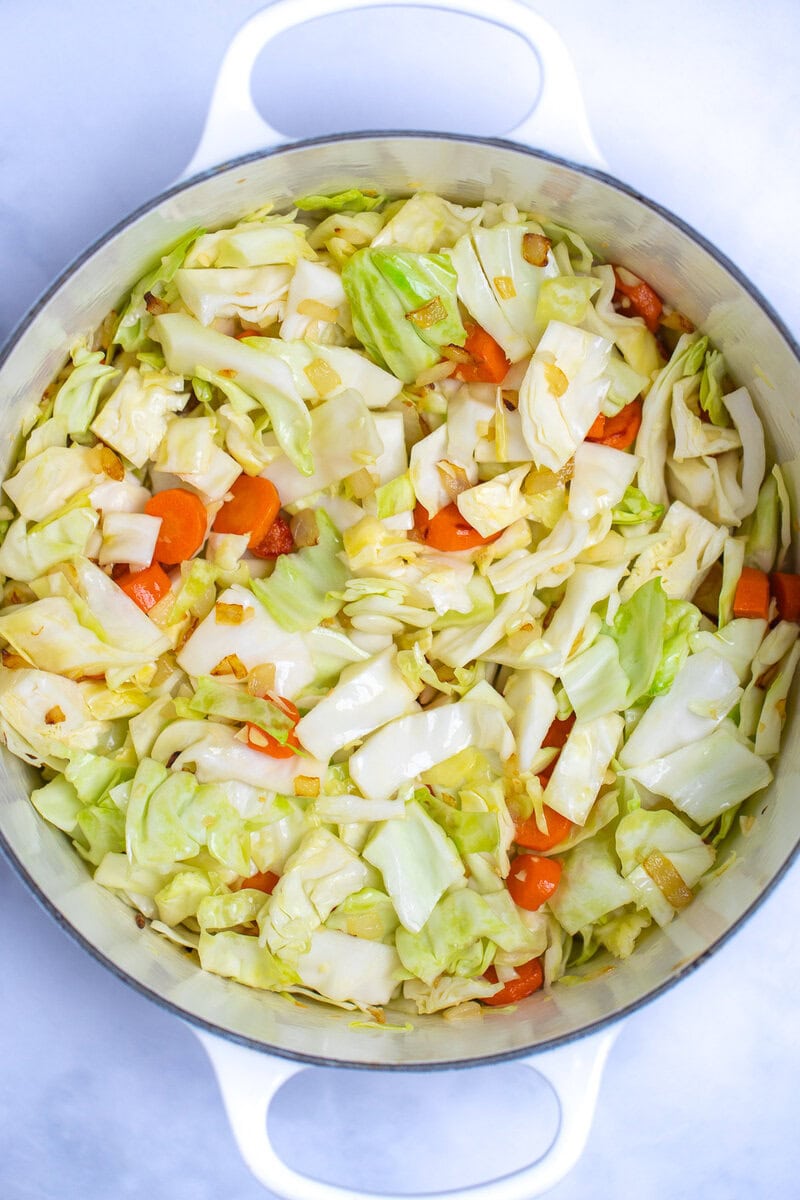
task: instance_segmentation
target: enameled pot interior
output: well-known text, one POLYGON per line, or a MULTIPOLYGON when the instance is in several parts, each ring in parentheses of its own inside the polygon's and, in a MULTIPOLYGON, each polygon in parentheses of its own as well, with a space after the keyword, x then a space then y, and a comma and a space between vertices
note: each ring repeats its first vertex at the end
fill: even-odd
MULTIPOLYGON (((178 187, 121 225, 76 264, 26 319, 0 366, 0 414, 5 473, 22 416, 34 407, 76 338, 96 325, 167 246, 193 226, 219 227, 270 201, 278 210, 290 208, 293 197, 354 186, 374 187, 395 196, 426 188, 463 203, 507 199, 579 229, 600 254, 646 276, 658 291, 707 331, 725 354, 733 377, 752 389, 776 460, 790 465, 788 473, 795 495, 800 444, 800 411, 792 400, 800 384, 797 349, 763 302, 726 263, 679 223, 608 178, 506 143, 442 136, 381 135, 322 140, 238 161, 178 187)), ((627 963, 594 960, 586 982, 535 996, 510 1013, 488 1011, 481 1021, 448 1021, 438 1017, 413 1018, 411 1032, 351 1028, 354 1015, 305 1001, 299 1004, 202 973, 185 951, 148 929, 139 931, 127 906, 94 884, 64 835, 43 823, 26 799, 34 773, 6 752, 0 765, 0 843, 49 909, 96 956, 152 998, 203 1025, 262 1049, 311 1061, 402 1068, 484 1062, 558 1043, 602 1025, 662 990, 703 959, 744 918, 788 864, 800 841, 800 810, 793 800, 800 748, 795 707, 791 704, 784 745, 770 790, 749 804, 758 819, 746 839, 739 830, 724 848, 721 861, 734 860, 667 929, 645 938, 627 963)))

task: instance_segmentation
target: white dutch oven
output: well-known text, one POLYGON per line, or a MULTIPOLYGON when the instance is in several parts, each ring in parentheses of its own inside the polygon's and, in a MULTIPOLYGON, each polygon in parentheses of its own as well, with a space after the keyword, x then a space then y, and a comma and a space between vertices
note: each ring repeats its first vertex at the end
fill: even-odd
MULTIPOLYGON (((286 146, 255 111, 250 94, 251 71, 263 47, 282 31, 330 12, 395 5, 398 0, 285 0, 251 18, 237 34, 223 59, 202 141, 183 181, 115 228, 71 267, 25 318, 0 359, 3 444, 10 446, 20 422, 60 366, 71 343, 112 309, 160 251, 192 226, 221 226, 268 201, 287 209, 297 195, 365 185, 395 195, 426 188, 466 204, 500 198, 543 211, 584 233, 612 261, 621 259, 707 331, 724 353, 734 376, 752 388, 777 461, 793 460, 800 450, 800 411, 787 403, 800 384, 799 351, 779 319, 753 287, 714 248, 670 214, 596 169, 603 165, 586 120, 574 68, 556 31, 516 0, 426 0, 420 6, 479 16, 522 36, 537 53, 543 88, 535 110, 503 141, 421 133, 344 136, 286 146)), ((266 1118, 270 1100, 285 1081, 308 1064, 405 1070, 481 1065, 515 1058, 547 1078, 560 1098, 560 1131, 545 1157, 515 1174, 446 1195, 453 1200, 526 1200, 554 1185, 577 1160, 588 1135, 604 1063, 620 1018, 694 969, 736 929, 786 870, 800 843, 800 813, 792 794, 798 765, 797 714, 792 710, 775 781, 755 810, 760 816, 746 843, 733 841, 739 864, 706 887, 687 911, 642 944, 633 959, 578 986, 533 997, 508 1013, 493 1013, 481 1022, 448 1022, 438 1017, 417 1018, 411 1032, 395 1034, 351 1028, 351 1014, 312 1005, 301 1007, 201 972, 185 953, 150 930, 138 931, 127 907, 90 880, 83 864, 60 833, 41 822, 27 799, 34 774, 6 753, 0 766, 0 844, 32 890, 68 932, 122 979, 191 1023, 213 1062, 238 1145, 255 1175, 275 1192, 295 1200, 339 1200, 369 1196, 313 1180, 283 1164, 270 1143, 266 1118)))

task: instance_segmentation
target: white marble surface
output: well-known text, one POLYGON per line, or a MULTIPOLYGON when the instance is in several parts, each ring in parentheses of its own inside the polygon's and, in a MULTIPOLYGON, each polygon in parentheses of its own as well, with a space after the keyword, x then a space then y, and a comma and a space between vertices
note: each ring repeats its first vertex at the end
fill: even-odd
MULTIPOLYGON (((0 1194, 5 1200, 218 1199, 254 1200, 267 1194, 248 1174, 236 1151, 208 1063, 190 1030, 107 974, 64 936, 0 860, 0 1194)), ((124 213, 172 181, 194 149, 221 49, 240 20, 260 6, 252 0, 103 3, 98 0, 3 0, 0 10, 3 68, 0 78, 0 337, 71 257, 124 213)), ((800 8, 791 0, 760 3, 676 0, 669 6, 541 0, 537 7, 559 27, 578 63, 594 131, 613 172, 690 220, 741 265, 799 335, 796 122, 800 93, 795 63, 800 37, 800 8)), ((697 973, 626 1022, 611 1056, 586 1154, 572 1174, 550 1194, 557 1200, 597 1195, 654 1200, 700 1194, 707 1200, 797 1195, 796 1083, 800 1062, 796 979, 800 956, 800 873, 795 868, 742 931, 697 973)), ((397 1188, 462 1184, 519 1157, 534 1096, 520 1066, 438 1076, 395 1078, 316 1071, 306 1086, 289 1085, 276 1114, 274 1130, 295 1163, 327 1164, 326 1175, 352 1187, 383 1180, 397 1188)), ((518 115, 530 67, 517 48, 498 70, 490 57, 505 50, 501 38, 479 42, 465 32, 448 55, 449 75, 404 24, 392 33, 393 66, 366 49, 364 27, 350 22, 339 31, 288 43, 258 67, 257 92, 294 135, 365 126, 433 126, 498 133, 518 115)), ((436 26, 433 45, 444 46, 445 28, 436 26)))

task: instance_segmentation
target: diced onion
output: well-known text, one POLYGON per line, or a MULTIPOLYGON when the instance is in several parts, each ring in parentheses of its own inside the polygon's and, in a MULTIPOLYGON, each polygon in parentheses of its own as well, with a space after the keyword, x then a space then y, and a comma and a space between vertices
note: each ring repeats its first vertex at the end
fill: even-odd
POLYGON ((231 654, 219 661, 211 671, 211 675, 216 676, 232 675, 238 680, 243 680, 247 678, 248 672, 241 660, 236 654, 231 654))
POLYGON ((522 250, 523 258, 532 265, 542 267, 546 264, 549 251, 551 247, 550 239, 540 234, 530 232, 523 234, 522 250))
POLYGON ((62 709, 59 705, 55 705, 48 710, 45 714, 45 723, 48 725, 58 724, 64 722, 66 718, 62 709))
POLYGON ((304 368, 304 372, 320 397, 325 397, 341 385, 342 381, 337 372, 324 360, 316 358, 304 368))
POLYGON ((544 374, 550 392, 557 398, 561 397, 566 391, 569 385, 567 377, 561 369, 556 365, 552 363, 544 363, 544 374))
POLYGON ((664 895, 667 900, 674 908, 679 909, 687 906, 693 898, 693 894, 669 858, 657 850, 653 850, 644 860, 642 864, 643 868, 664 895))
POLYGON ((294 781, 294 795, 301 797, 317 797, 320 792, 320 778, 313 776, 309 776, 297 775, 294 781))
POLYGON ((148 313, 152 315, 160 315, 168 311, 168 305, 162 298, 157 296, 153 292, 149 291, 144 294, 145 307, 148 313))
POLYGON ((366 911, 347 916, 345 923, 347 933, 353 936, 371 939, 379 939, 383 929, 383 924, 379 912, 366 911))
POLYGON ((245 608, 242 604, 229 604, 218 601, 215 605, 215 620, 217 624, 238 625, 243 623, 253 617, 254 613, 254 609, 250 607, 245 608))
POLYGON ((503 299, 510 299, 516 297, 517 294, 512 277, 506 276, 495 276, 493 280, 494 287, 499 296, 503 299))
POLYGON ((247 689, 250 694, 262 698, 267 694, 274 690, 276 678, 276 668, 274 663, 263 663, 252 668, 248 676, 247 689))
POLYGON ((457 364, 455 361, 449 361, 445 360, 436 364, 420 373, 415 380, 415 387, 423 387, 428 384, 437 382, 452 375, 456 368, 457 364))
POLYGON ((455 500, 460 494, 470 489, 471 484, 463 467, 446 460, 442 460, 436 463, 437 470, 441 478, 443 485, 449 496, 451 501, 455 500))
POLYGON ((100 444, 93 448, 91 452, 92 465, 98 470, 114 481, 123 481, 125 474, 124 466, 118 455, 108 446, 100 444))
POLYGON ((532 468, 527 475, 523 484, 523 491, 526 496, 537 495, 562 486, 572 478, 574 467, 574 462, 571 458, 557 473, 545 468, 532 468))
POLYGON ((406 314, 406 318, 420 328, 427 329, 447 318, 447 310, 440 297, 437 296, 419 308, 406 314))
POLYGON ((335 323, 338 318, 338 310, 312 298, 308 298, 301 301, 297 306, 297 313, 312 319, 331 323, 335 323))
POLYGON ((31 663, 14 652, 4 649, 2 652, 2 665, 8 669, 25 669, 30 668, 31 663))
POLYGON ((459 364, 465 364, 474 362, 472 356, 462 347, 450 344, 442 347, 441 351, 444 357, 459 364))
POLYGON ((483 1007, 475 1001, 466 1001, 446 1009, 441 1013, 444 1020, 451 1021, 483 1019, 483 1007))
MULTIPOLYGON (((299 548, 315 546, 319 540, 319 531, 316 514, 312 509, 304 508, 291 517, 289 524, 295 546, 299 548)), ((355 473, 360 476, 361 471, 355 473)))

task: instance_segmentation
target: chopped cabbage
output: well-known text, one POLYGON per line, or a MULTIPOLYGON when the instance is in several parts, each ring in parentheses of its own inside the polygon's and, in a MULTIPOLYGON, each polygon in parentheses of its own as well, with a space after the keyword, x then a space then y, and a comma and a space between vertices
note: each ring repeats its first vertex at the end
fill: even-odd
POLYGON ((285 310, 292 271, 288 266, 263 266, 254 268, 183 269, 176 272, 175 283, 186 308, 206 327, 219 318, 239 317, 247 326, 266 327, 273 323, 285 310))
POLYGON ((395 665, 395 651, 386 650, 364 663, 355 663, 341 672, 338 684, 297 725, 297 737, 317 758, 327 760, 337 751, 399 717, 416 710, 415 695, 395 665))
POLYGON ((401 787, 432 767, 471 745, 484 749, 493 749, 505 760, 513 751, 513 736, 502 712, 496 706, 471 698, 467 695, 462 701, 395 719, 370 736, 350 758, 350 775, 364 796, 378 800, 390 798, 401 787))
POLYGON ((118 386, 104 402, 91 425, 91 432, 116 450, 137 468, 143 467, 148 460, 153 459, 166 433, 168 413, 181 412, 189 398, 189 393, 183 391, 183 378, 165 373, 144 374, 132 367, 127 370, 118 386))
POLYGON ((450 888, 464 878, 464 867, 454 845, 437 823, 430 818, 416 800, 407 802, 405 819, 381 823, 369 839, 362 853, 364 859, 378 869, 402 926, 414 934, 422 929, 442 895, 450 888))
POLYGON ((599 413, 609 385, 605 370, 612 346, 607 340, 560 322, 551 321, 538 344, 520 389, 519 400, 523 434, 535 465, 557 471, 572 457, 599 413))
POLYGON ((620 299, 618 267, 600 263, 581 234, 499 199, 465 209, 429 192, 395 200, 347 183, 337 194, 302 197, 303 218, 264 207, 224 229, 188 232, 80 343, 22 425, 0 508, 0 744, 43 775, 30 796, 36 815, 67 835, 91 876, 212 972, 247 985, 366 1010, 377 1027, 384 1004, 425 1015, 489 999, 538 959, 547 985, 592 975, 597 952, 627 958, 649 926, 666 926, 709 878, 741 805, 771 781, 800 654, 799 622, 738 617, 742 569, 785 571, 793 519, 784 475, 768 461, 764 432, 750 396, 703 333, 672 332, 687 324, 669 303, 656 333, 620 299), (516 906, 507 884, 524 822, 566 823, 566 834, 542 854, 563 868, 557 888, 536 912, 516 906), (151 498, 171 488, 202 503, 203 528, 176 564, 158 562, 178 506, 153 518, 151 498), (643 411, 635 447, 586 439, 592 426, 634 404, 643 411))

